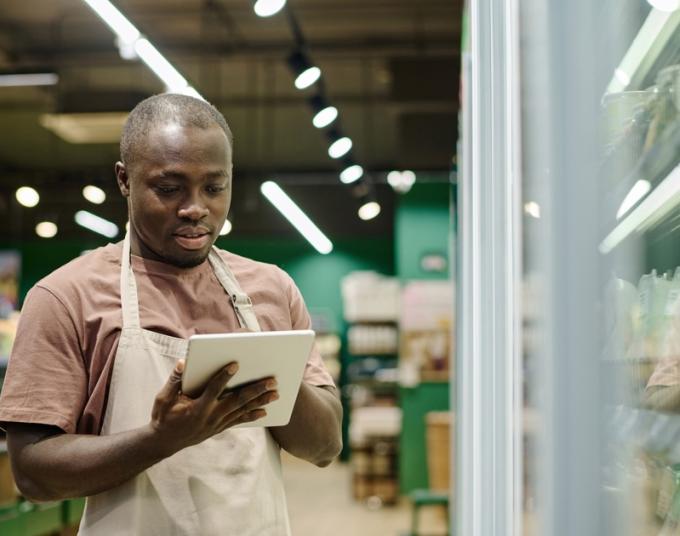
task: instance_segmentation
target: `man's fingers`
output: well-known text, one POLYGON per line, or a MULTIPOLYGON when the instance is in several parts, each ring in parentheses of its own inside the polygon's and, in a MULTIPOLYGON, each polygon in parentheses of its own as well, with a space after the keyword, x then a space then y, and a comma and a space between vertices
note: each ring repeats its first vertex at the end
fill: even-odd
POLYGON ((230 363, 215 374, 208 383, 201 397, 203 399, 207 402, 213 402, 221 394, 229 380, 234 376, 238 370, 238 364, 235 362, 230 363))
POLYGON ((254 410, 262 407, 278 399, 280 394, 274 389, 273 391, 267 391, 245 402, 237 402, 233 399, 236 395, 234 392, 222 400, 216 410, 216 411, 221 412, 227 417, 254 410))
POLYGON ((172 400, 181 389, 181 381, 185 363, 184 359, 179 359, 168 379, 159 393, 157 398, 161 399, 165 401, 172 400))
POLYGON ((251 422, 258 420, 266 416, 267 414, 266 410, 262 408, 259 408, 254 410, 243 413, 239 415, 235 414, 230 415, 228 419, 223 422, 218 433, 237 425, 242 423, 251 422))

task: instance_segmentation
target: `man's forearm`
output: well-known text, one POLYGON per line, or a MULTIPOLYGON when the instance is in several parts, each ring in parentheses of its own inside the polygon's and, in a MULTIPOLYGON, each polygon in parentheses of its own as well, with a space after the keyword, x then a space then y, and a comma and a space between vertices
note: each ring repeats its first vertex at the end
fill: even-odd
POLYGON ((342 407, 338 398, 335 393, 320 387, 312 386, 303 382, 300 388, 291 419, 288 425, 281 427, 271 427, 270 431, 281 447, 295 456, 320 466, 324 466, 331 462, 339 453, 342 447, 341 425, 342 419, 342 407))
POLYGON ((112 488, 123 483, 171 454, 155 437, 152 426, 145 426, 134 430, 106 436, 82 435, 60 433, 31 442, 30 435, 10 429, 8 436, 9 448, 22 453, 12 461, 15 474, 20 475, 17 479, 18 487, 27 498, 34 501, 47 501, 92 495, 112 488), (29 441, 30 444, 21 445, 11 444, 18 441, 29 441))

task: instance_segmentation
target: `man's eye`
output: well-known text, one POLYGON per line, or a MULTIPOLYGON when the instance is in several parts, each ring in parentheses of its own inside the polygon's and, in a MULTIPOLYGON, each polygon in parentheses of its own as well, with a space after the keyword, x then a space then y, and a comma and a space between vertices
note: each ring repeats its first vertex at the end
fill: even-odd
POLYGON ((213 194, 217 194, 222 192, 227 188, 221 185, 211 185, 206 188, 209 193, 213 194))
POLYGON ((174 186, 157 186, 156 188, 157 192, 158 192, 163 195, 169 195, 174 193, 178 191, 179 189, 178 187, 174 186))

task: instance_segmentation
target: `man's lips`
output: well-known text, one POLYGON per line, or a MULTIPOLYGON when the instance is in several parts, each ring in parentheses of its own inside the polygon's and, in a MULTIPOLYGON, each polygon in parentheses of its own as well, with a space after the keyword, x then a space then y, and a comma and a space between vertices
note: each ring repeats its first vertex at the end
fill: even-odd
POLYGON ((198 250, 203 248, 210 242, 211 234, 207 228, 201 227, 195 228, 182 228, 173 233, 175 240, 183 249, 192 250, 198 250))

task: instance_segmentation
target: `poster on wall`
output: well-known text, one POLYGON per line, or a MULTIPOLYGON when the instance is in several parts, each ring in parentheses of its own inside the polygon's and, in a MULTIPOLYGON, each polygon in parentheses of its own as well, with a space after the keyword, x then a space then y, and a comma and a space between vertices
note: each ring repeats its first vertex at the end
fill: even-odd
POLYGON ((0 380, 4 373, 4 368, 11 349, 16 331, 19 313, 17 312, 19 291, 19 281, 21 265, 21 257, 19 252, 15 251, 0 251, 0 380))
POLYGON ((21 254, 17 251, 10 250, 0 251, 0 318, 6 318, 10 316, 12 312, 16 311, 18 307, 19 285, 19 281, 21 265, 21 254))

